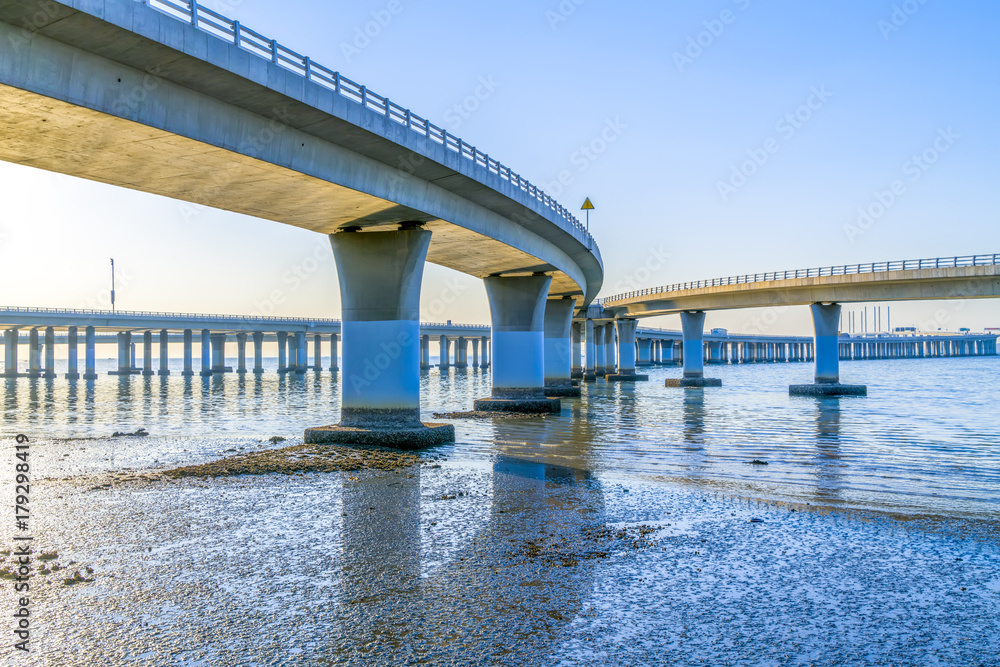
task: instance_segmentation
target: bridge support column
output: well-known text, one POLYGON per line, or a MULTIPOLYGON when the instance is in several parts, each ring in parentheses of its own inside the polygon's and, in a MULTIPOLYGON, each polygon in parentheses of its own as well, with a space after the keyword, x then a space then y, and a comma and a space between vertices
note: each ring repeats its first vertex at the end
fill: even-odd
POLYGON ((246 361, 247 357, 246 352, 246 345, 248 337, 246 333, 236 333, 237 347, 237 357, 238 361, 237 370, 238 374, 243 375, 247 373, 247 366, 246 361))
POLYGON ((193 375, 193 354, 192 350, 193 346, 193 333, 191 329, 185 329, 183 332, 183 361, 184 367, 182 372, 182 376, 189 377, 193 375))
POLYGON ((252 336, 254 351, 254 374, 263 374, 263 366, 262 362, 263 356, 263 350, 264 332, 253 332, 252 336))
POLYGON ((79 379, 80 375, 78 369, 78 329, 74 326, 70 326, 67 331, 68 353, 68 371, 64 377, 68 379, 79 379))
POLYGON ((594 325, 595 341, 595 377, 604 377, 606 374, 606 367, 605 354, 606 348, 604 340, 605 330, 605 325, 594 325))
POLYGON ((681 316, 683 339, 682 347, 683 361, 683 378, 666 378, 665 387, 695 387, 722 386, 721 379, 704 378, 704 324, 706 315, 705 311, 683 311, 681 316))
POLYGON ((225 353, 226 333, 210 334, 210 340, 212 357, 211 370, 212 374, 220 374, 232 371, 232 368, 225 365, 225 353))
POLYGON ((605 352, 605 379, 608 374, 614 374, 616 370, 616 356, 615 331, 615 326, 613 322, 608 322, 604 328, 605 352))
POLYGON ((15 329, 6 329, 4 333, 5 362, 4 377, 12 378, 18 376, 17 357, 19 338, 19 332, 15 329))
POLYGON ((524 412, 539 413, 560 411, 561 405, 559 398, 545 398, 545 378, 544 351, 546 298, 552 278, 546 274, 514 277, 490 276, 484 279, 491 310, 493 354, 492 393, 490 398, 477 399, 474 403, 476 411, 524 412))
POLYGON ((709 359, 709 364, 723 364, 722 351, 722 343, 718 341, 711 341, 708 343, 709 359))
MULTIPOLYGON (((618 334, 618 350, 619 360, 617 373, 605 375, 608 382, 618 381, 648 381, 648 374, 636 374, 636 344, 635 333, 638 323, 637 319, 619 319, 615 322, 618 334)), ((645 349, 648 366, 648 359, 650 340, 639 341, 640 358, 645 349)))
POLYGON ((318 372, 322 370, 322 347, 321 343, 322 337, 318 334, 314 334, 314 357, 313 370, 318 372))
POLYGON ((583 378, 583 365, 582 361, 583 343, 583 322, 571 322, 571 379, 579 380, 583 378))
POLYGON ((142 375, 145 377, 150 377, 155 374, 152 367, 152 331, 148 330, 143 333, 143 368, 142 375))
POLYGON ((29 362, 28 377, 38 378, 41 374, 40 367, 40 356, 38 330, 34 328, 29 330, 29 362))
POLYGON ((438 367, 441 369, 446 369, 450 367, 450 362, 449 343, 446 335, 441 335, 439 338, 439 362, 438 367))
POLYGON ((334 373, 339 372, 339 336, 336 332, 330 335, 331 350, 330 371, 334 373))
POLYGON ((584 382, 592 382, 596 381, 596 375, 595 366, 596 362, 595 327, 591 319, 585 320, 585 370, 582 378, 584 382))
POLYGON ((86 380, 93 380, 97 379, 96 366, 96 338, 94 326, 88 326, 85 330, 85 371, 83 377, 86 380))
POLYGON ((674 352, 674 340, 661 340, 662 350, 662 363, 672 365, 675 363, 674 352))
POLYGON ((118 356, 118 369, 108 373, 111 375, 132 375, 132 357, 131 332, 120 332, 117 334, 118 356))
POLYGON ((53 327, 46 327, 44 334, 44 370, 43 377, 48 378, 55 378, 56 376, 54 369, 55 336, 53 327))
POLYGON ((490 344, 490 337, 484 336, 481 339, 482 358, 481 367, 485 369, 490 367, 491 363, 490 344))
POLYGON ((159 349, 160 361, 158 373, 159 376, 170 376, 169 365, 169 335, 167 330, 164 329, 159 332, 159 349))
POLYGON ((277 372, 280 374, 284 374, 288 372, 287 347, 287 332, 280 331, 276 333, 278 349, 278 367, 277 372))
POLYGON ((472 362, 471 366, 474 368, 478 368, 480 363, 479 358, 479 342, 480 342, 478 338, 471 338, 470 341, 472 349, 472 362))
POLYGON ((305 374, 308 366, 308 350, 306 332, 295 332, 295 365, 294 372, 297 374, 305 374))
POLYGON ((203 329, 201 332, 201 366, 200 375, 203 377, 211 376, 212 372, 211 345, 211 335, 209 329, 203 329))
POLYGON ((545 395, 551 397, 578 397, 582 394, 580 388, 574 385, 572 379, 572 320, 575 308, 575 299, 568 298, 546 298, 544 309, 544 337, 543 354, 545 395))
POLYGON ((815 384, 791 385, 789 389, 789 395, 816 396, 867 395, 867 388, 863 385, 844 385, 839 382, 839 328, 841 305, 834 303, 829 304, 813 303, 811 307, 815 333, 814 343, 815 349, 815 384))
POLYGON ((420 337, 421 343, 420 342, 421 349, 420 351, 421 369, 426 370, 430 368, 429 353, 430 342, 429 335, 425 334, 420 337))
POLYGON ((449 424, 423 424, 420 418, 420 360, 419 297, 424 265, 432 233, 404 224, 400 230, 388 232, 339 232, 329 236, 338 270, 343 315, 342 330, 344 350, 340 424, 306 429, 304 441, 310 443, 372 444, 411 450, 455 440, 454 426, 449 424))
POLYGON ((468 347, 466 339, 460 335, 456 342, 456 350, 455 355, 456 359, 455 368, 467 368, 468 366, 467 355, 468 347))
MULTIPOLYGON (((639 367, 652 366, 652 349, 653 341, 650 339, 637 339, 637 356, 635 360, 635 366, 639 367)), ((622 324, 617 325, 619 340, 619 367, 621 367, 621 353, 624 348, 621 344, 621 340, 623 329, 622 324)), ((632 332, 633 341, 635 339, 634 329, 632 332)))

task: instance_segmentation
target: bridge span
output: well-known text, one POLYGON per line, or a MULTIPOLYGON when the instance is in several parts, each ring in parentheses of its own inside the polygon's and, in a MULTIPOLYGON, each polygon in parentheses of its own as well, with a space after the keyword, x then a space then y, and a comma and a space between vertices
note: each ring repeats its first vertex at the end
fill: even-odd
POLYGON ((0 159, 291 225, 329 235, 340 279, 345 375, 353 379, 342 393, 342 427, 310 431, 310 440, 371 439, 382 444, 427 444, 453 438, 453 427, 424 428, 419 416, 419 293, 425 260, 484 279, 491 307, 494 372, 492 396, 478 403, 481 409, 558 410, 559 402, 544 396, 543 352, 546 312, 551 326, 560 325, 568 339, 572 311, 588 306, 601 288, 604 270, 599 250, 584 226, 552 198, 497 159, 401 105, 236 21, 188 0, 8 0, 0 6, 0 159), (366 366, 385 354, 391 362, 373 375, 366 366))

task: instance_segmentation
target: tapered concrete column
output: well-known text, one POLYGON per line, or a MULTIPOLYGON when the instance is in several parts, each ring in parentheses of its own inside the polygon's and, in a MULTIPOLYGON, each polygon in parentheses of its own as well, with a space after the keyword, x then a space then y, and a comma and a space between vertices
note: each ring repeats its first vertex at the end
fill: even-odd
POLYGON ((94 326, 87 326, 85 330, 85 371, 83 377, 86 380, 93 380, 97 379, 96 366, 96 338, 94 326))
POLYGON ((596 352, 597 346, 595 343, 596 329, 591 319, 585 320, 585 369, 583 378, 584 382, 594 382, 596 379, 596 352))
POLYGON ((314 355, 312 370, 317 371, 322 371, 322 354, 321 335, 315 333, 314 338, 314 355))
POLYGON ((420 383, 419 306, 421 280, 432 233, 406 224, 397 232, 341 232, 329 235, 338 270, 343 317, 342 328, 344 351, 341 396, 341 421, 338 425, 307 429, 304 436, 307 443, 371 444, 410 449, 454 441, 454 427, 449 424, 423 424, 420 419, 419 387, 420 383))
POLYGON ((446 369, 450 367, 449 349, 448 338, 444 335, 439 336, 439 368, 446 369))
POLYGON ((193 375, 193 333, 191 329, 185 329, 183 332, 183 367, 182 376, 189 377, 193 375))
MULTIPOLYGON (((615 381, 643 381, 648 380, 648 375, 636 373, 636 341, 635 334, 638 322, 634 319, 618 319, 615 323, 618 335, 618 368, 617 373, 607 374, 605 379, 610 382, 615 381)), ((645 350, 648 365, 649 352, 651 340, 640 340, 638 348, 641 354, 645 350)))
POLYGON ((212 375, 211 341, 211 332, 207 329, 201 330, 201 364, 200 375, 204 377, 212 375))
MULTIPOLYGON (((634 360, 636 367, 652 366, 652 347, 653 341, 650 339, 637 339, 637 355, 634 360)), ((621 368, 622 350, 621 340, 623 328, 619 320, 618 326, 619 346, 619 368, 621 368)), ((631 335, 634 337, 634 332, 635 326, 631 335)))
POLYGON ((572 320, 576 304, 573 298, 550 298, 545 300, 544 321, 544 383, 546 396, 573 397, 580 397, 580 388, 574 385, 571 377, 572 367, 572 346, 571 339, 572 320))
POLYGON ((287 351, 287 333, 282 331, 276 332, 276 334, 278 349, 278 367, 277 372, 280 374, 284 374, 288 372, 287 351))
POLYGON ((237 353, 238 361, 237 372, 240 374, 247 374, 246 353, 246 345, 248 337, 246 333, 236 333, 237 345, 237 353))
POLYGON ((159 365, 158 376, 170 376, 169 365, 169 335, 167 329, 162 329, 159 333, 159 365))
POLYGON ((420 336, 420 366, 421 370, 426 370, 431 367, 429 359, 430 355, 429 351, 430 345, 430 339, 429 335, 425 334, 420 336))
POLYGON ((45 361, 43 377, 48 378, 52 378, 57 377, 54 370, 55 336, 53 327, 46 327, 44 334, 44 363, 45 361))
POLYGON ((605 377, 609 374, 614 374, 617 366, 616 361, 615 327, 613 322, 608 322, 604 328, 605 352, 605 377))
POLYGON ((253 332, 252 337, 254 349, 254 367, 253 371, 255 374, 259 374, 263 373, 263 366, 262 362, 263 356, 263 350, 264 332, 253 332))
POLYGON ((582 379, 583 375, 582 347, 584 326, 582 322, 573 322, 571 325, 571 379, 582 379))
POLYGON ((467 353, 467 340, 461 336, 456 340, 456 361, 455 366, 458 368, 468 368, 467 353))
POLYGON ((839 325, 841 308, 840 304, 829 304, 813 303, 811 307, 815 333, 814 341, 815 351, 815 385, 791 385, 788 392, 792 395, 822 396, 839 395, 867 395, 867 388, 863 385, 842 385, 839 381, 839 325))
POLYGON ((605 377, 607 370, 605 355, 606 351, 605 338, 605 325, 594 325, 595 354, 595 377, 605 377))
POLYGON ((80 375, 78 369, 78 329, 74 326, 70 326, 67 331, 68 355, 68 371, 65 376, 66 379, 79 379, 80 375))
POLYGON ((331 357, 330 372, 339 372, 339 334, 334 333, 330 335, 331 349, 331 357))
POLYGON ((8 329, 4 331, 5 363, 4 376, 9 378, 18 376, 17 367, 17 357, 19 338, 19 332, 15 329, 8 329))
POLYGON ((509 277, 489 276, 484 281, 491 309, 493 358, 492 393, 491 398, 477 399, 474 403, 476 411, 557 412, 562 408, 558 398, 545 398, 544 343, 546 298, 552 278, 546 275, 509 277))
POLYGON ((117 334, 118 356, 118 369, 108 373, 111 375, 131 375, 133 364, 131 354, 132 347, 131 342, 131 332, 120 332, 117 334))
POLYGON ((138 371, 136 364, 136 347, 135 343, 130 343, 129 350, 129 362, 130 372, 134 372, 138 371))
POLYGON ((29 363, 28 376, 37 378, 41 375, 40 364, 40 356, 38 330, 33 328, 29 330, 29 363))
POLYGON ((478 367, 480 363, 479 358, 479 342, 480 342, 478 338, 471 338, 470 341, 472 348, 472 362, 471 366, 474 368, 478 367))
POLYGON ((706 315, 705 311, 685 311, 680 314, 681 318, 683 338, 683 378, 668 378, 665 382, 665 386, 672 387, 694 387, 721 386, 721 380, 717 379, 704 377, 704 360, 705 354, 703 341, 704 337, 704 324, 706 315))
POLYGON ((481 368, 487 368, 491 365, 490 342, 490 338, 484 335, 480 340, 482 352, 482 357, 481 368))
POLYGON ((308 349, 306 333, 301 331, 294 334, 295 358, 294 372, 297 374, 304 374, 308 367, 308 349))
POLYGON ((661 340, 662 348, 662 362, 665 364, 674 364, 676 360, 674 354, 674 340, 661 340))
POLYGON ((143 333, 143 368, 142 375, 145 377, 149 377, 155 374, 152 367, 152 332, 148 330, 143 333))

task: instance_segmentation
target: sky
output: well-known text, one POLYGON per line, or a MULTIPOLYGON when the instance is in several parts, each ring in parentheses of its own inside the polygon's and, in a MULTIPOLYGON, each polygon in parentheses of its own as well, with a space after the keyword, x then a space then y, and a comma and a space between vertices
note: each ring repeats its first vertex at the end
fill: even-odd
MULTIPOLYGON (((643 2, 586 0, 463 2, 455 0, 359 0, 348 2, 233 0, 202 3, 429 118, 541 186, 572 211, 592 198, 591 228, 603 257, 606 275, 601 297, 636 288, 748 273, 865 262, 1000 252, 998 165, 1000 150, 1000 4, 983 0, 844 0, 833 2, 736 0, 643 2)), ((6 276, 2 306, 108 308, 111 256, 116 262, 119 309, 339 318, 340 304, 336 268, 325 236, 279 224, 0 162, 0 259, 6 276)), ((481 280, 427 264, 420 303, 422 320, 489 323, 488 305, 481 280)), ((1000 326, 1000 301, 891 303, 892 325, 949 329, 1000 326)), ((743 332, 811 334, 808 307, 711 312, 705 325, 743 332)), ((643 326, 679 327, 678 316, 644 319, 643 326)))

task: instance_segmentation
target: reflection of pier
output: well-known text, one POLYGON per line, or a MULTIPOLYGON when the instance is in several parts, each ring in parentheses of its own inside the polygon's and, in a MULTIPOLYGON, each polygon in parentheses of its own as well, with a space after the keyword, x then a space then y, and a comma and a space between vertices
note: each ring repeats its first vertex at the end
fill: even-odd
POLYGON ((842 500, 841 467, 845 466, 841 459, 841 412, 840 397, 816 397, 816 488, 815 499, 821 503, 834 503, 842 500))
POLYGON ((439 491, 428 493, 418 471, 344 481, 342 514, 342 571, 338 620, 328 647, 318 652, 338 659, 363 657, 370 664, 398 664, 423 660, 458 661, 464 664, 489 664, 492 659, 515 665, 549 647, 562 627, 579 612, 593 585, 593 560, 587 557, 583 528, 602 525, 602 492, 585 471, 500 457, 492 469, 492 484, 455 499, 440 499, 439 491), (481 520, 462 517, 478 517, 485 501, 490 514, 481 520), (441 566, 427 569, 423 563, 444 560, 441 566), (431 521, 443 523, 445 533, 431 521))

